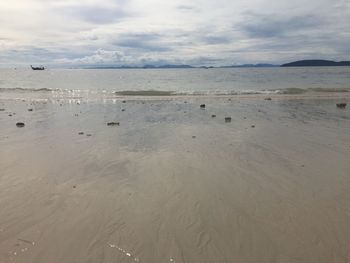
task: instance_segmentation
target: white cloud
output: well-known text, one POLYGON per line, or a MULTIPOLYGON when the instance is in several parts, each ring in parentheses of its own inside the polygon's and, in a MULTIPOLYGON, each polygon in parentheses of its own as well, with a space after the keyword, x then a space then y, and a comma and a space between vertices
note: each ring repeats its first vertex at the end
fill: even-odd
POLYGON ((166 1, 160 0, 12 0, 0 2, 0 64, 22 64, 39 62, 50 64, 108 64, 163 63, 170 62, 215 65, 223 64, 265 62, 279 63, 295 58, 335 58, 350 59, 348 44, 350 40, 350 5, 348 0, 296 0, 292 1, 286 0, 194 0, 190 1, 180 0, 166 1))

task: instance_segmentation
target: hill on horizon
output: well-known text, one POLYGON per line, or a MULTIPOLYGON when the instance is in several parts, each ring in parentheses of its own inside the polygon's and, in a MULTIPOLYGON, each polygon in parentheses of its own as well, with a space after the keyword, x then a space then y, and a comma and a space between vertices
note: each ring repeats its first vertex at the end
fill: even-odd
POLYGON ((303 60, 282 64, 281 67, 308 67, 327 66, 350 66, 350 61, 339 61, 339 62, 328 60, 323 60, 320 59, 316 60, 303 60))

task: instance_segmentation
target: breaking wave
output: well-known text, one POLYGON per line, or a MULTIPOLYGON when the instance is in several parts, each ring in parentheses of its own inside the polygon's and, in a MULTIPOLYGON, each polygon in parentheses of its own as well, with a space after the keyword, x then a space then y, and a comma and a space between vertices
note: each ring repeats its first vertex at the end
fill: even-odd
POLYGON ((14 88, 0 88, 0 92, 46 92, 59 91, 57 90, 56 90, 48 88, 36 88, 38 89, 32 88, 25 88, 18 87, 14 88))

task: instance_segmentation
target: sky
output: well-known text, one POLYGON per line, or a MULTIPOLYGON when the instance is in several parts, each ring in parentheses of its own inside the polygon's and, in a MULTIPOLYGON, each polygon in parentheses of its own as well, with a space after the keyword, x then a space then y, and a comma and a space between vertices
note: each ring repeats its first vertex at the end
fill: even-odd
POLYGON ((157 65, 172 64, 187 64, 195 66, 216 66, 252 63, 266 63, 279 64, 301 59, 313 59, 350 60, 350 0, 186 0, 0 0, 0 66, 45 65, 60 67, 69 67, 115 65, 141 66, 147 64, 157 65))

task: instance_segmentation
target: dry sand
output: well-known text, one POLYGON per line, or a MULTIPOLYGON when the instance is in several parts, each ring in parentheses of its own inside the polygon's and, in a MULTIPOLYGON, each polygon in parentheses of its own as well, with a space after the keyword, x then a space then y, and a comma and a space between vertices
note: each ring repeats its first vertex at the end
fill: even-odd
POLYGON ((335 103, 341 101, 349 103, 349 97, 311 98, 277 96, 267 102, 261 97, 239 98, 189 98, 135 99, 88 103, 71 100, 44 101, 0 100, 0 131, 0 262, 47 263, 145 262, 152 263, 164 262, 191 263, 236 262, 240 263, 289 262, 350 262, 350 104, 345 110, 337 109, 335 103), (17 121, 25 121, 25 128, 16 128, 17 121), (106 122, 120 122, 120 126, 108 127, 106 122), (225 116, 232 116, 231 123, 225 123, 225 116), (202 103, 206 103, 206 110, 200 109, 202 103))

